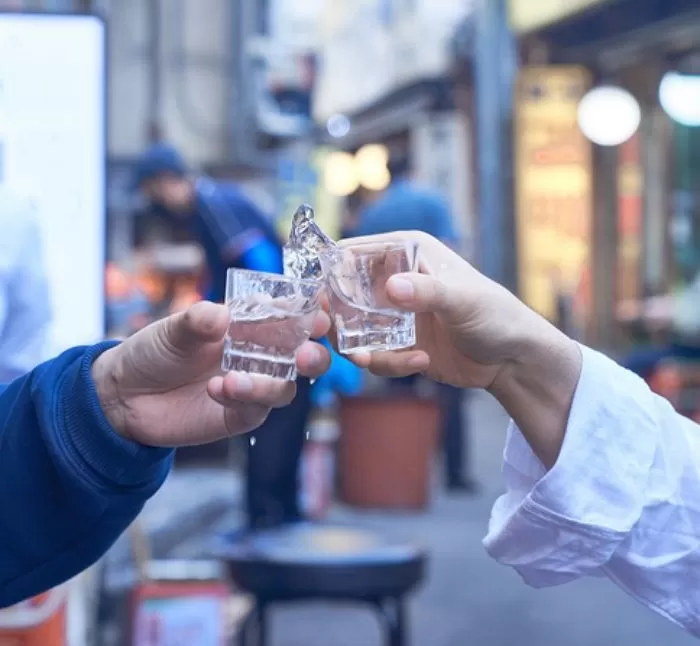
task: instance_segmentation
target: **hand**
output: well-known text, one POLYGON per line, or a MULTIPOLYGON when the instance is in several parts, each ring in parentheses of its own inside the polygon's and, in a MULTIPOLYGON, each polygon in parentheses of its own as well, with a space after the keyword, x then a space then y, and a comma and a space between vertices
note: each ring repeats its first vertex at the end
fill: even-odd
MULTIPOLYGON (((202 301, 183 312, 154 323, 98 357, 92 371, 104 412, 117 432, 132 440, 146 445, 171 447, 207 443, 257 428, 265 419, 271 408, 282 407, 290 403, 296 394, 295 384, 267 377, 237 373, 221 374, 220 364, 223 350, 223 338, 228 325, 228 312, 224 306, 202 301)), ((325 348, 309 341, 296 353, 299 373, 313 378, 321 375, 329 366, 330 358, 325 348)), ((325 313, 319 313, 313 335, 318 336, 327 333, 329 322, 325 313)))
POLYGON ((435 238, 420 232, 400 232, 373 237, 352 239, 340 244, 351 245, 357 242, 409 239, 418 243, 420 272, 393 276, 387 283, 387 295, 390 301, 400 309, 416 312, 417 344, 413 349, 399 352, 379 352, 351 355, 351 359, 358 365, 380 376, 399 377, 421 372, 432 379, 460 387, 475 388, 490 388, 505 365, 516 355, 520 330, 542 324, 541 320, 506 289, 482 275, 461 257, 435 238))
POLYGON ((416 312, 417 345, 411 350, 350 355, 354 362, 380 376, 396 377, 422 373, 433 379, 459 387, 482 388, 490 390, 514 419, 537 455, 547 467, 553 464, 560 450, 573 396, 580 374, 582 359, 578 345, 522 303, 506 289, 485 277, 439 241, 424 233, 396 233, 351 240, 345 243, 410 239, 418 243, 420 273, 410 273, 393 276, 386 282, 387 297, 399 309, 416 312))

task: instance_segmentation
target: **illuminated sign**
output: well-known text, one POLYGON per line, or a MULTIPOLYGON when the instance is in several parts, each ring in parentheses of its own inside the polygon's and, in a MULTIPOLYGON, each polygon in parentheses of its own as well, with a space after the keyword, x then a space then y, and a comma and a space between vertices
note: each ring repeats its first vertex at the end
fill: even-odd
POLYGON ((517 33, 524 33, 531 32, 564 19, 574 14, 609 0, 509 0, 508 6, 510 27, 517 33))
POLYGON ((523 68, 518 81, 515 116, 516 206, 520 294, 527 304, 547 318, 555 319, 557 311, 557 293, 564 289, 567 296, 574 297, 581 324, 586 324, 590 306, 590 246, 592 222, 592 178, 591 145, 577 126, 577 105, 590 86, 589 72, 579 67, 523 68))

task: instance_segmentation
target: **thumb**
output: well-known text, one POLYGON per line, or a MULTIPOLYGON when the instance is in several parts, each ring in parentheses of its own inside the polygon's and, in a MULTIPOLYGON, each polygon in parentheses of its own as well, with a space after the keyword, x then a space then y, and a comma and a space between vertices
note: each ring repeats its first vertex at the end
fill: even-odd
POLYGON ((416 273, 406 273, 393 276, 387 281, 386 289, 389 299, 397 306, 402 309, 418 313, 425 312, 431 312, 448 318, 456 313, 458 307, 457 296, 451 288, 433 276, 416 273))
POLYGON ((226 306, 204 301, 195 304, 183 312, 172 315, 163 320, 163 334, 166 345, 175 352, 189 353, 206 344, 221 341, 228 326, 228 312, 226 306))

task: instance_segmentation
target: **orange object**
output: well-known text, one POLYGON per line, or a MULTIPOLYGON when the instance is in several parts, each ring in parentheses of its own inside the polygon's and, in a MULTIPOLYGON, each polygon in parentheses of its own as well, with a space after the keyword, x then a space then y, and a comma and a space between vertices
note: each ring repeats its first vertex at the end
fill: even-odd
POLYGON ((30 600, 0 611, 0 646, 66 646, 66 614, 67 596, 64 588, 58 588, 30 600))
POLYGON ((134 287, 134 283, 132 277, 122 269, 113 263, 109 263, 106 268, 105 275, 105 281, 106 293, 108 300, 113 301, 122 300, 128 298, 131 294, 134 287))
POLYGON ((430 493, 430 471, 439 432, 441 413, 438 402, 410 397, 352 397, 341 399, 340 414, 341 433, 338 448, 339 493, 343 501, 352 506, 380 509, 422 509, 428 504, 430 493))
POLYGON ((675 364, 668 364, 659 366, 649 380, 649 386, 651 390, 669 400, 676 407, 680 402, 680 397, 683 385, 683 379, 680 369, 675 364))

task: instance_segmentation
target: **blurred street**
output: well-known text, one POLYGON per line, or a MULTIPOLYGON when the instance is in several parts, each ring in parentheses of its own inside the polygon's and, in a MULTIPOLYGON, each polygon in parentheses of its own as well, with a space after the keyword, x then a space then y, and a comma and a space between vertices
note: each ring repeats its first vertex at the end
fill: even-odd
MULTIPOLYGON (((488 395, 475 395, 469 412, 475 441, 475 470, 483 487, 482 495, 474 498, 446 495, 436 483, 434 503, 428 513, 411 515, 360 512, 341 507, 335 508, 329 520, 372 529, 385 535, 422 543, 431 550, 429 578, 412 603, 413 645, 418 646, 464 646, 468 644, 560 646, 589 646, 593 644, 614 644, 618 646, 690 646, 695 640, 640 605, 606 580, 586 580, 549 590, 534 590, 527 587, 515 573, 490 560, 481 545, 492 503, 501 488, 500 463, 506 420, 504 413, 488 395)), ((371 612, 358 608, 321 604, 282 607, 274 611, 272 623, 272 646, 371 646, 380 643, 379 627, 371 612)), ((233 509, 213 530, 207 530, 173 550, 171 556, 194 557, 202 555, 212 534, 237 526, 243 516, 233 509)))

